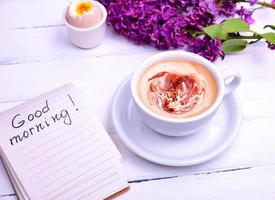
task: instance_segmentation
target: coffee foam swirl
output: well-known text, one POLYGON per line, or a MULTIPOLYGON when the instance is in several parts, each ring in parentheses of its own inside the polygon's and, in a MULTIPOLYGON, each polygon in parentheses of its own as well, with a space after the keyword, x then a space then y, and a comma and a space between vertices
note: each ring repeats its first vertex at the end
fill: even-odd
POLYGON ((214 102, 216 100, 218 89, 215 79, 208 69, 202 65, 188 60, 178 59, 168 59, 166 60, 162 60, 151 65, 144 69, 140 76, 137 87, 139 98, 146 107, 153 112, 161 116, 176 118, 185 118, 197 115, 207 110, 214 102))
POLYGON ((181 114, 189 111, 193 109, 197 105, 201 104, 205 95, 205 82, 197 77, 196 74, 189 74, 183 75, 178 73, 174 73, 163 71, 155 75, 148 79, 150 89, 147 94, 149 99, 161 109, 167 112, 177 114, 181 114))

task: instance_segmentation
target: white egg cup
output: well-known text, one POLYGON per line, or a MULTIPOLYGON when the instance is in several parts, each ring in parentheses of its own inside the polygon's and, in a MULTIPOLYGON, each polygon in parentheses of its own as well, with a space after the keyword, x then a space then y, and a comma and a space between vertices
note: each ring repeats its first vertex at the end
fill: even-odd
POLYGON ((68 22, 66 18, 66 14, 68 9, 68 6, 66 9, 63 15, 63 19, 66 27, 67 27, 68 34, 71 41, 75 46, 86 49, 93 48, 99 45, 103 40, 105 35, 106 29, 106 25, 107 13, 106 9, 102 4, 97 1, 93 1, 94 5, 95 4, 101 9, 102 13, 102 18, 100 22, 94 26, 87 28, 80 28, 73 26, 68 22))

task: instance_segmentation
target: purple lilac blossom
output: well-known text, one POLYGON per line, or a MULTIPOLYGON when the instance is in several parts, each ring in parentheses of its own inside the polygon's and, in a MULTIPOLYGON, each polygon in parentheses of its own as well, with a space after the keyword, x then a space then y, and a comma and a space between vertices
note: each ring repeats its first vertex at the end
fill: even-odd
POLYGON ((219 15, 223 15, 227 17, 233 16, 236 12, 236 0, 215 0, 216 8, 217 10, 219 15))
POLYGON ((240 18, 247 22, 248 24, 252 24, 256 21, 252 18, 253 11, 252 11, 245 9, 242 5, 241 8, 236 11, 236 14, 238 14, 240 18))
MULTIPOLYGON (((242 5, 240 9, 237 9, 237 0, 214 0, 216 7, 216 8, 218 15, 223 15, 227 17, 231 17, 237 14, 239 15, 241 19, 245 20, 248 24, 250 24, 254 23, 254 19, 252 17, 253 11, 246 10, 242 5)), ((249 2, 250 4, 250 6, 254 6, 258 1, 259 0, 244 0, 245 2, 249 2)))
POLYGON ((99 0, 105 7, 109 7, 108 6, 111 0, 99 0))
POLYGON ((188 48, 191 51, 195 53, 204 57, 213 62, 214 61, 219 57, 223 57, 224 55, 224 54, 221 49, 221 41, 217 39, 212 39, 208 36, 205 36, 201 38, 195 38, 189 43, 188 48))
POLYGON ((246 2, 249 2, 251 6, 255 5, 258 1, 259 0, 246 0, 246 2))
POLYGON ((275 50, 275 44, 273 44, 269 42, 267 42, 268 46, 269 49, 274 50, 275 50))
MULTIPOLYGON (((193 41, 190 32, 186 30, 200 31, 205 27, 214 23, 215 21, 215 16, 211 11, 207 3, 196 0, 152 0, 112 0, 108 7, 108 24, 112 26, 115 30, 132 41, 136 44, 148 44, 157 48, 162 49, 183 48, 193 41)), ((197 45, 204 45, 204 43, 197 43, 197 45)), ((199 47, 196 49, 202 49, 205 47, 199 47)), ((213 51, 209 52, 213 54, 213 51)), ((212 57, 216 57, 216 55, 212 57)))

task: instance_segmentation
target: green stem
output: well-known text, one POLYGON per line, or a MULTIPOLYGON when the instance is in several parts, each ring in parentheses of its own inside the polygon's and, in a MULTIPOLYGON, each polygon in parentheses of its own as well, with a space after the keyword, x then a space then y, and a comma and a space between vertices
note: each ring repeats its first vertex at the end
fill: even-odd
MULTIPOLYGON (((266 7, 273 8, 271 9, 275 9, 275 4, 272 4, 264 2, 259 1, 257 2, 256 3, 256 4, 266 7)), ((244 0, 237 0, 237 2, 249 3, 251 3, 244 0)))
MULTIPOLYGON (((228 36, 229 37, 225 40, 234 39, 254 39, 258 40, 262 39, 262 36, 256 32, 251 30, 249 31, 255 34, 251 36, 244 36, 240 35, 228 36)), ((196 33, 195 31, 192 35, 193 37, 197 37, 203 35, 207 35, 205 32, 201 31, 197 31, 196 33)))
POLYGON ((239 35, 241 36, 229 36, 227 40, 230 39, 262 39, 262 37, 260 36, 243 36, 239 35))
POLYGON ((256 40, 255 40, 248 43, 250 45, 256 43, 260 40, 261 40, 261 38, 256 40))
MULTIPOLYGON (((253 40, 248 43, 249 44, 253 44, 259 41, 264 38, 260 34, 252 30, 247 31, 254 34, 249 36, 240 35, 240 33, 236 34, 229 34, 227 38, 225 39, 227 40, 234 39, 238 39, 251 40, 253 40)), ((192 37, 196 37, 194 38, 204 35, 208 35, 205 32, 201 31, 196 31, 191 33, 192 37)))
POLYGON ((266 7, 270 7, 269 8, 275 9, 275 4, 272 4, 264 2, 256 2, 256 4, 266 7))

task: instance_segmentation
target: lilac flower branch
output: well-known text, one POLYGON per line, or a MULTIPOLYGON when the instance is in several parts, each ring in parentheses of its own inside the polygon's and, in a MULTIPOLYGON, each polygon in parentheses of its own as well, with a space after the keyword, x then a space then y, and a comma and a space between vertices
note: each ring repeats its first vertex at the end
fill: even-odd
POLYGON ((243 50, 249 45, 264 39, 268 43, 268 48, 275 49, 275 26, 269 25, 264 27, 274 31, 263 34, 253 32, 248 26, 255 21, 252 17, 253 12, 259 8, 253 5, 260 5, 260 8, 264 7, 268 7, 274 9, 275 5, 275 0, 270 3, 254 0, 207 0, 205 1, 195 0, 119 0, 100 0, 108 8, 108 25, 113 27, 114 30, 134 43, 140 45, 145 44, 150 45, 159 49, 166 49, 183 48, 203 56, 211 61, 215 61, 218 57, 223 57, 225 52, 234 52, 243 50), (251 9, 236 6, 241 2, 249 3, 251 9), (222 16, 227 19, 221 23, 216 22, 222 16), (234 17, 235 19, 228 19, 234 17))

